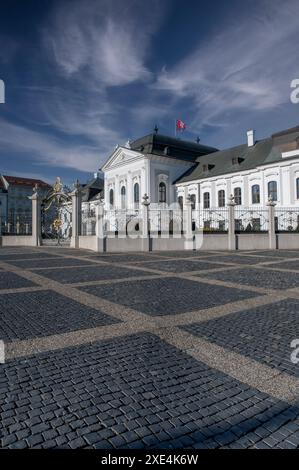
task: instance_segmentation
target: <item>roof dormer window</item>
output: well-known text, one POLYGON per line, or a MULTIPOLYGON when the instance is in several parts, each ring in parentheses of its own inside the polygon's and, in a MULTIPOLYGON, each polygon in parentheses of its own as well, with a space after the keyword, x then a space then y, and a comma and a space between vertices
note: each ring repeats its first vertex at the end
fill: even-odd
POLYGON ((244 160, 244 158, 238 157, 233 157, 232 160, 232 165, 237 165, 241 164, 244 160))

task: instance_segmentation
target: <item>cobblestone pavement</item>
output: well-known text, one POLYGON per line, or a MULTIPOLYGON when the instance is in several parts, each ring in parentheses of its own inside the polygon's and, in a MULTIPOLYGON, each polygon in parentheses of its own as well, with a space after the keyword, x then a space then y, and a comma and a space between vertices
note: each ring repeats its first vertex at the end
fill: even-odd
POLYGON ((0 339, 5 342, 6 362, 0 365, 0 435, 2 448, 259 448, 299 448, 299 365, 291 362, 291 342, 299 336, 299 251, 195 252, 168 252, 113 254, 94 254, 89 251, 50 247, 28 248, 0 248, 0 339))

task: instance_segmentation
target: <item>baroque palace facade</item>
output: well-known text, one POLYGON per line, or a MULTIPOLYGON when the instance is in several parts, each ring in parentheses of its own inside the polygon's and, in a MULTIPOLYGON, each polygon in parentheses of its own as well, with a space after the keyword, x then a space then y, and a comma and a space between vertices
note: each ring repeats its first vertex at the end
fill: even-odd
POLYGON ((154 133, 128 143, 124 146, 117 146, 102 168, 104 175, 104 196, 106 209, 116 208, 120 209, 131 208, 138 208, 142 201, 142 195, 147 194, 151 203, 160 206, 178 203, 183 206, 187 197, 191 197, 193 208, 206 209, 225 206, 231 194, 237 206, 265 206, 270 198, 280 207, 299 206, 299 126, 273 134, 274 135, 256 142, 253 131, 248 131, 245 144, 222 150, 196 143, 173 138, 154 133))

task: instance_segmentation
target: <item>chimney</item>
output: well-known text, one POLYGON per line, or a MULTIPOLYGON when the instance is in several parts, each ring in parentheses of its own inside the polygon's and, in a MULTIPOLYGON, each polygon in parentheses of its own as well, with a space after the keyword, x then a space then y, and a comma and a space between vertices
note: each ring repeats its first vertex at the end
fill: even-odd
POLYGON ((255 132, 254 130, 250 130, 248 131, 247 132, 247 139, 248 147, 250 147, 254 146, 255 142, 255 132))

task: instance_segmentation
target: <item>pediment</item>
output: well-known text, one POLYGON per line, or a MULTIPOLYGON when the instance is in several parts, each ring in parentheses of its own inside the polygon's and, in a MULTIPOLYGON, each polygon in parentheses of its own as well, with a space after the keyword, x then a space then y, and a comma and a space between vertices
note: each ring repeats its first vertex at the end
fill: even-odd
POLYGON ((118 147, 113 153, 107 161, 102 168, 103 172, 113 168, 118 167, 119 167, 137 159, 145 157, 144 156, 144 155, 140 153, 130 149, 123 147, 118 147))

